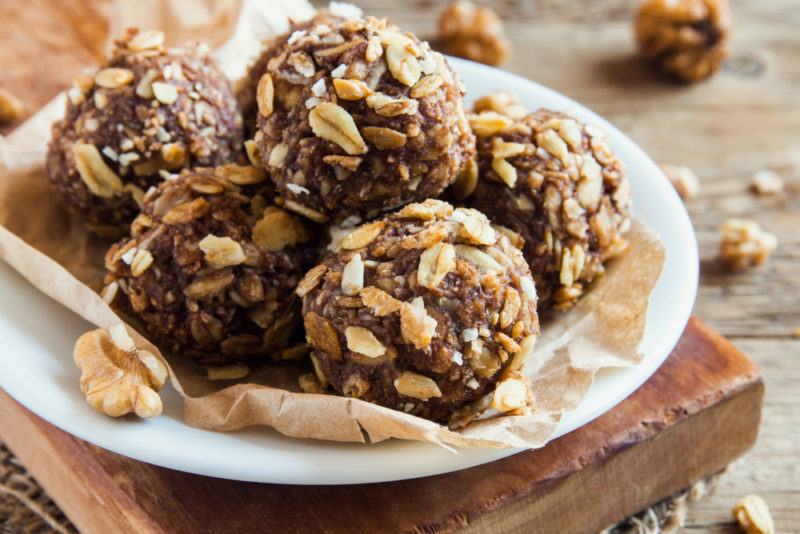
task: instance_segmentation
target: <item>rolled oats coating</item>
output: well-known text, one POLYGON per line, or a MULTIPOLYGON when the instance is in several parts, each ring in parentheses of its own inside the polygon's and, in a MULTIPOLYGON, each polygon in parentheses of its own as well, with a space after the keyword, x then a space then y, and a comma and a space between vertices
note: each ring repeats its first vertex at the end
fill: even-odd
POLYGON ((221 364, 278 354, 288 343, 300 320, 299 300, 293 295, 296 285, 313 260, 313 248, 303 246, 311 237, 310 229, 297 216, 270 204, 271 193, 264 170, 230 164, 215 168, 200 168, 183 172, 179 178, 165 182, 144 197, 143 211, 131 224, 131 235, 111 247, 106 256, 107 284, 103 294, 107 301, 139 316, 156 343, 169 352, 184 355, 208 364, 221 364))
POLYGON ((303 298, 304 323, 319 384, 332 386, 337 392, 437 421, 456 424, 472 402, 495 394, 495 386, 514 380, 521 383, 505 385, 494 405, 503 412, 526 409, 527 403, 520 403, 519 385, 525 385, 518 372, 525 358, 531 353, 538 333, 535 286, 523 256, 505 235, 494 230, 484 215, 472 209, 456 208, 445 202, 433 199, 409 205, 382 220, 359 226, 335 244, 335 250, 305 276, 297 291, 303 298))
POLYGON ((266 72, 269 62, 281 52, 283 46, 299 32, 311 30, 321 25, 332 25, 345 20, 340 16, 335 15, 327 9, 322 9, 317 11, 312 18, 304 21, 291 22, 289 31, 271 38, 264 42, 262 51, 249 67, 245 77, 236 84, 236 95, 242 114, 245 126, 245 132, 248 138, 252 138, 256 131, 256 120, 259 110, 256 98, 259 83, 266 72))
POLYGON ((325 25, 294 32, 276 57, 272 58, 257 87, 258 129, 254 140, 287 208, 317 222, 340 221, 354 215, 370 218, 413 201, 437 196, 454 180, 459 169, 474 153, 474 142, 463 108, 463 85, 441 55, 409 33, 404 33, 383 19, 349 19, 331 26, 325 25))
POLYGON ((521 243, 535 281, 541 306, 562 309, 571 306, 582 293, 586 285, 602 272, 604 262, 626 248, 624 235, 629 227, 630 189, 621 164, 605 142, 602 132, 561 113, 543 110, 515 119, 489 109, 472 115, 470 121, 478 139, 477 171, 472 176, 462 177, 453 189, 453 194, 465 199, 466 204, 483 212, 495 223, 507 229, 514 241, 521 243))
POLYGON ((53 186, 62 195, 68 208, 84 216, 92 228, 101 233, 119 234, 136 215, 144 193, 152 186, 162 181, 165 174, 193 165, 211 166, 233 161, 241 151, 242 133, 241 118, 229 83, 201 45, 179 48, 165 48, 163 33, 155 31, 141 32, 131 29, 124 39, 117 41, 110 60, 98 70, 78 76, 68 94, 65 118, 54 124, 47 159, 47 171, 53 186))

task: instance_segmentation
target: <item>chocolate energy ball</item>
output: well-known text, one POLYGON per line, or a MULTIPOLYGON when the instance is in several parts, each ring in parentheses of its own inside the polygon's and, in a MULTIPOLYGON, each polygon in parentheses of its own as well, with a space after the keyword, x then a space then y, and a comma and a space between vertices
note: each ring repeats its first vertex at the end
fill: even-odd
POLYGON ((487 111, 471 116, 471 123, 478 140, 478 171, 462 179, 454 190, 470 206, 483 212, 494 222, 518 234, 535 280, 541 306, 563 309, 572 305, 582 293, 586 285, 604 270, 603 263, 626 248, 625 234, 630 225, 630 189, 622 165, 605 142, 603 132, 560 113, 542 109, 516 120, 496 112, 487 111))
MULTIPOLYGON (((454 423, 465 406, 495 391, 496 384, 510 380, 532 350, 538 331, 535 286, 523 256, 504 235, 495 231, 482 213, 433 199, 409 205, 384 219, 362 225, 338 241, 338 248, 304 276, 296 292, 303 297, 303 312, 307 338, 319 381, 343 394, 437 421, 454 423)), ((504 412, 525 407, 525 394, 516 403, 499 403, 504 412)))
POLYGON ((47 157, 47 170, 51 181, 69 209, 86 217, 91 227, 101 233, 119 234, 138 213, 142 196, 150 187, 162 181, 164 174, 192 165, 210 166, 233 161, 241 151, 242 122, 229 82, 210 58, 204 45, 181 48, 164 48, 164 34, 158 31, 140 32, 131 29, 124 39, 117 41, 110 60, 96 72, 79 76, 69 92, 65 117, 54 124, 47 157))
POLYGON ((270 193, 262 189, 267 180, 264 170, 231 164, 215 168, 199 168, 185 171, 175 180, 165 182, 145 196, 142 212, 131 224, 131 236, 112 246, 106 255, 107 285, 103 293, 105 300, 139 316, 158 345, 171 353, 184 355, 208 364, 216 364, 277 354, 286 345, 295 327, 299 327, 299 300, 293 294, 296 285, 313 261, 313 251, 302 245, 309 240, 310 230, 299 218, 269 203, 270 193))
POLYGON ((263 43, 263 48, 260 54, 249 67, 245 77, 237 83, 236 94, 244 122, 246 135, 250 140, 257 130, 256 122, 258 111, 256 100, 258 83, 266 72, 270 61, 281 53, 282 48, 296 32, 302 32, 311 30, 321 25, 329 27, 343 21, 345 17, 332 13, 329 9, 323 9, 316 12, 312 18, 304 21, 291 21, 289 31, 269 39, 263 43))
POLYGON ((351 19, 330 27, 322 26, 294 33, 277 57, 273 58, 258 85, 259 131, 254 139, 287 208, 320 223, 332 218, 334 223, 353 215, 370 218, 413 201, 436 196, 455 179, 459 169, 474 154, 474 141, 463 108, 464 87, 441 54, 431 51, 429 45, 389 24, 384 18, 351 19))

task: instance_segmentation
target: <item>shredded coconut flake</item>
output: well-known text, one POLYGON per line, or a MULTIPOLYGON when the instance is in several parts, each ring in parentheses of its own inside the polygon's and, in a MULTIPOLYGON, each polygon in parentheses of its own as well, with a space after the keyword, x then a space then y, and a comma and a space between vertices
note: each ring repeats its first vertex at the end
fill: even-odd
POLYGON ((306 188, 297 184, 289 183, 288 182, 287 187, 290 191, 291 191, 296 194, 310 194, 310 191, 306 188))
POLYGON ((135 246, 124 253, 121 257, 122 261, 127 265, 131 265, 132 262, 138 250, 135 246))
POLYGON ((478 388, 479 386, 479 384, 475 378, 471 378, 466 384, 468 387, 474 390, 478 388))
POLYGON ((327 90, 324 78, 320 78, 317 82, 312 85, 311 90, 314 95, 318 97, 322 97, 326 94, 327 90))
POLYGON ((477 328, 467 328, 462 333, 462 337, 463 341, 468 342, 475 341, 478 337, 478 332, 477 328))
POLYGON ((342 78, 344 75, 346 71, 347 67, 347 65, 343 64, 341 64, 332 71, 331 72, 331 76, 334 78, 342 78))

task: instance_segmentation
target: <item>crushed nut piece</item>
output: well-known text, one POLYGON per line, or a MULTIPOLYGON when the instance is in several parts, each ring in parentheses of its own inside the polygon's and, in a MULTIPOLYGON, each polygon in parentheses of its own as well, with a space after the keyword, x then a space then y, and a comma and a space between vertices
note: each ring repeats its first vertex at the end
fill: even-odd
POLYGON ((527 383, 522 380, 514 378, 510 378, 503 381, 497 385, 492 398, 491 407, 503 413, 522 408, 528 405, 531 394, 527 383))
POLYGON ((353 80, 341 78, 338 78, 333 80, 334 87, 338 96, 344 100, 359 100, 370 96, 373 92, 366 83, 360 80, 353 80))
POLYGON ((149 351, 138 349, 123 325, 119 324, 111 328, 109 332, 102 329, 94 330, 83 335, 77 340, 73 354, 75 363, 82 371, 80 385, 88 403, 97 411, 116 417, 131 413, 144 418, 158 416, 162 410, 162 403, 158 393, 163 386, 168 375, 167 367, 162 361, 149 351))
POLYGON ((762 230, 756 222, 743 219, 733 218, 725 221, 720 228, 722 239, 720 247, 720 256, 727 266, 734 269, 741 269, 762 264, 778 244, 777 238, 773 235, 762 230))
POLYGON ((430 344, 436 332, 437 321, 428 315, 422 297, 417 297, 410 303, 404 302, 401 306, 400 312, 401 320, 401 334, 404 340, 419 349, 424 349, 430 344))
POLYGON ((732 509, 732 513, 743 530, 748 534, 774 534, 775 530, 774 523, 767 505, 763 498, 757 495, 751 494, 741 499, 732 509))
POLYGON ((754 174, 751 180, 751 188, 757 195, 774 195, 781 194, 784 189, 784 182, 781 176, 770 170, 760 170, 754 174))
POLYGON ((396 299, 384 291, 376 287, 369 286, 361 290, 360 295, 365 306, 371 307, 375 315, 381 317, 400 311, 402 304, 400 300, 396 299))
POLYGON ((690 200, 696 197, 699 192, 700 185, 697 175, 688 167, 684 166, 662 165, 661 167, 680 197, 685 200, 690 200))

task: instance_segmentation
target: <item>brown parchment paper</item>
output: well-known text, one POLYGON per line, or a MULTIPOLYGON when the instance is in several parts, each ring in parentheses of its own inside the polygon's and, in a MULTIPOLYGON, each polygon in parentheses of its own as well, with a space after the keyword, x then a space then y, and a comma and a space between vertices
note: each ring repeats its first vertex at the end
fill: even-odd
MULTIPOLYGON (((181 358, 167 357, 173 385, 185 398, 185 421, 192 426, 215 431, 230 431, 254 425, 270 426, 289 436, 351 442, 376 442, 391 438, 427 441, 448 447, 540 447, 548 441, 563 413, 575 407, 588 391, 599 368, 635 365, 641 358, 637 348, 643 336, 648 300, 664 262, 664 249, 657 236, 637 221, 631 229, 629 251, 610 265, 607 272, 573 309, 545 322, 534 354, 522 370, 531 379, 535 408, 533 415, 486 417, 457 432, 435 423, 359 400, 330 395, 299 393, 296 377, 309 369, 300 364, 268 365, 256 369, 240 384, 209 382, 200 366, 181 358)), ((40 290, 98 327, 107 328, 124 321, 98 297, 103 273, 103 254, 111 243, 90 234, 81 222, 66 213, 51 190, 43 167, 51 123, 63 113, 63 94, 0 142, 0 256, 40 290)), ((215 43, 229 39, 216 51, 225 71, 231 77, 242 73, 259 40, 285 29, 287 16, 302 18, 310 13, 310 6, 302 0, 146 0, 124 0, 118 4, 112 28, 126 27, 133 12, 137 26, 158 27, 175 34, 201 40, 211 27, 215 43)), ((136 342, 157 353, 157 349, 131 327, 136 342)), ((64 347, 67 358, 72 347, 64 347)))

